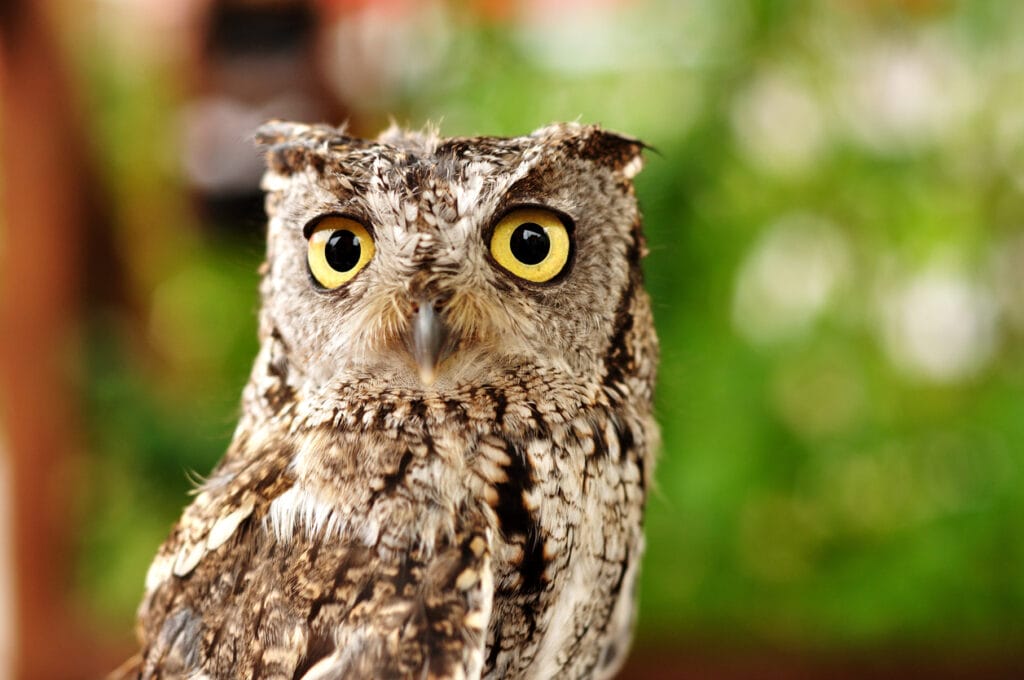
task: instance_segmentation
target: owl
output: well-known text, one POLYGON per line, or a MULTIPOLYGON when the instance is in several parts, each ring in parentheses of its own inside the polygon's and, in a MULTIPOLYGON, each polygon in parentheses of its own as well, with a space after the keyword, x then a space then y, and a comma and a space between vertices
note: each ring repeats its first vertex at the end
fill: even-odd
POLYGON ((242 415, 226 455, 199 487, 148 570, 137 624, 142 649, 122 673, 132 678, 302 678, 605 678, 615 675, 630 644, 645 503, 656 437, 651 404, 658 348, 640 266, 646 247, 632 181, 642 165, 643 143, 593 126, 557 123, 521 137, 441 138, 436 131, 408 132, 392 127, 375 140, 356 139, 343 129, 272 121, 256 134, 266 154, 267 257, 261 268, 260 348, 242 398, 242 415))

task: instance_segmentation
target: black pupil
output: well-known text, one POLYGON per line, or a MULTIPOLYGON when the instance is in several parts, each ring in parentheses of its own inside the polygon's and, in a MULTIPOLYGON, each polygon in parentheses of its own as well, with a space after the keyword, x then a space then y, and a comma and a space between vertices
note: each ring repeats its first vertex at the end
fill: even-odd
POLYGON ((326 242, 325 253, 327 263, 335 270, 339 272, 348 272, 358 264, 361 254, 361 246, 359 238, 352 232, 348 230, 337 230, 332 233, 326 242))
POLYGON ((528 222, 520 225, 515 229, 511 237, 510 249, 513 255, 521 262, 528 265, 534 265, 543 261, 547 256, 550 250, 550 240, 544 229, 537 224, 528 222))

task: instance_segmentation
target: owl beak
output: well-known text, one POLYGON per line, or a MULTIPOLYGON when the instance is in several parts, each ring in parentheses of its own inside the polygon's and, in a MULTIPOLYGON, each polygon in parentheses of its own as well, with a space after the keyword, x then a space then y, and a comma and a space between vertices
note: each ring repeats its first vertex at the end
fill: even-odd
POLYGON ((443 321, 435 309, 434 301, 426 301, 420 300, 412 319, 411 339, 412 353, 418 369, 420 378, 423 384, 428 387, 435 382, 437 375, 436 371, 441 359, 448 333, 443 321))

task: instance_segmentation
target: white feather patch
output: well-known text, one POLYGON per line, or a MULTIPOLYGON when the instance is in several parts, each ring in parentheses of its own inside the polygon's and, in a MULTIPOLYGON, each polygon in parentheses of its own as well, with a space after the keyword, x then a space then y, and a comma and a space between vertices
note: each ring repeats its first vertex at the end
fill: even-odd
POLYGON ((205 542, 200 541, 190 546, 185 546, 178 552, 177 557, 174 563, 173 572, 175 576, 182 577, 187 576, 198 564, 206 552, 205 542))
POLYGON ((234 511, 218 519, 208 533, 206 545, 207 549, 211 551, 215 550, 225 543, 234 533, 242 522, 250 516, 255 506, 251 499, 234 511))
POLYGON ((572 570, 571 580, 566 584, 562 595, 554 602, 550 611, 545 635, 531 667, 536 669, 536 677, 557 678, 562 667, 558 657, 575 628, 576 609, 579 603, 593 599, 594 595, 592 584, 586 582, 584 569, 577 568, 572 570))
POLYGON ((262 176, 261 187, 264 191, 270 192, 283 191, 289 188, 291 181, 290 177, 275 172, 269 171, 262 176))
MULTIPOLYGON (((476 649, 471 652, 466 664, 466 676, 472 678, 479 678, 484 664, 484 659, 486 631, 491 618, 494 595, 493 576, 489 554, 483 558, 479 574, 480 578, 480 607, 469 612, 464 618, 463 624, 467 630, 479 633, 479 642, 476 649)), ((486 541, 490 543, 490 533, 486 541)))
POLYGON ((632 179, 642 170, 644 163, 643 156, 637 155, 622 167, 622 173, 626 179, 632 179))
POLYGON ((171 576, 172 572, 173 562, 171 558, 167 556, 157 556, 153 561, 147 571, 145 582, 145 588, 147 593, 154 591, 157 587, 171 576))
POLYGON ((294 534, 296 527, 300 525, 312 534, 318 534, 322 531, 332 532, 337 529, 337 515, 334 507, 319 500, 312 492, 294 485, 271 502, 268 517, 269 525, 278 541, 285 542, 290 541, 294 534))

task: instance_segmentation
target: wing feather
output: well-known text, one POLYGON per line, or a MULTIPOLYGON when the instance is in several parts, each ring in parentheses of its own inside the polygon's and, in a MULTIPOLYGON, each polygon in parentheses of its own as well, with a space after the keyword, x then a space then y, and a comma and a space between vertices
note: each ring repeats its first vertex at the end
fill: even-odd
MULTIPOLYGON (((174 532, 163 555, 188 555, 187 569, 173 570, 148 593, 140 613, 145 648, 138 678, 369 678, 479 678, 482 667, 486 634, 493 598, 490 537, 482 516, 463 510, 453 520, 454 534, 401 549, 379 542, 371 547, 353 539, 300 530, 282 541, 266 521, 271 497, 237 496, 243 504, 212 501, 219 517, 191 508, 190 530, 174 532)), ((233 494, 229 484, 222 493, 233 494)))

